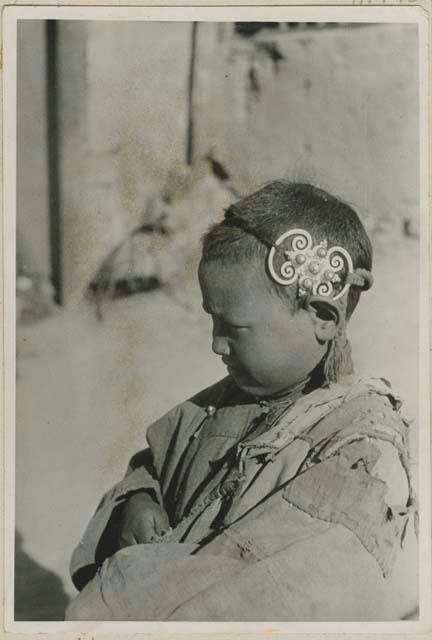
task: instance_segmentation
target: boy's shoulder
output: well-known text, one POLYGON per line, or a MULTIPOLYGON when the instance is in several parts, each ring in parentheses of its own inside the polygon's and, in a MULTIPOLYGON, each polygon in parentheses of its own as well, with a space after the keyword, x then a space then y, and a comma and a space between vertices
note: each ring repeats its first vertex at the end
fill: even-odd
POLYGON ((314 403, 319 407, 328 403, 331 410, 313 425, 313 438, 316 442, 337 433, 338 438, 359 435, 368 435, 390 441, 401 446, 405 445, 405 438, 409 422, 401 412, 402 401, 386 379, 373 377, 359 377, 352 375, 343 378, 337 383, 331 385, 326 389, 319 389, 315 395, 314 403))
MULTIPOLYGON (((334 431, 349 425, 365 426, 366 422, 374 423, 386 421, 396 432, 404 433, 407 424, 400 414, 401 401, 398 395, 393 391, 389 382, 383 378, 351 375, 340 378, 339 382, 320 387, 298 399, 288 412, 289 429, 291 433, 293 422, 297 433, 313 429, 316 438, 321 430, 324 437, 326 430, 334 431)), ((147 433, 151 436, 155 431, 176 429, 181 425, 185 428, 189 424, 200 420, 210 412, 223 408, 238 406, 259 401, 239 389, 231 377, 227 376, 205 388, 178 404, 149 428, 147 433)))
MULTIPOLYGON (((353 374, 341 377, 338 382, 319 387, 305 396, 306 400, 305 404, 318 405, 322 403, 329 402, 342 398, 345 406, 358 404, 367 403, 374 399, 375 404, 383 403, 389 405, 396 411, 400 409, 402 402, 399 395, 393 390, 390 382, 383 377, 363 376, 353 374)), ((179 405, 191 403, 201 408, 207 408, 211 402, 216 407, 251 401, 251 396, 241 391, 230 376, 227 376, 198 392, 179 405)))
POLYGON ((230 376, 225 376, 225 377, 199 391, 185 401, 191 403, 201 408, 205 408, 209 406, 218 406, 229 399, 231 399, 236 395, 240 395, 240 391, 236 386, 233 380, 230 376))
POLYGON ((408 421, 400 413, 401 403, 399 396, 393 392, 389 383, 381 378, 351 376, 343 377, 339 382, 322 386, 309 393, 302 396, 280 417, 275 428, 259 436, 255 444, 259 446, 268 445, 277 450, 282 450, 292 442, 295 437, 308 441, 311 450, 325 445, 331 445, 351 439, 370 437, 389 441, 401 449, 407 448, 408 421))
POLYGON ((343 525, 354 533, 377 561, 385 576, 389 573, 397 555, 397 546, 403 538, 408 519, 417 510, 410 469, 409 442, 409 423, 400 412, 401 402, 386 380, 375 378, 356 378, 352 376, 330 387, 328 402, 333 403, 339 392, 343 397, 327 414, 299 435, 308 441, 310 448, 309 454, 300 472, 285 488, 284 497, 290 504, 320 520, 343 525))
POLYGON ((349 375, 343 376, 338 381, 322 387, 316 391, 330 396, 328 397, 343 396, 344 400, 344 405, 356 399, 362 398, 364 400, 375 398, 379 398, 386 403, 390 403, 395 410, 399 410, 402 404, 400 396, 392 387, 391 383, 386 378, 367 375, 358 375, 353 373, 349 375))
POLYGON ((146 435, 150 446, 160 446, 166 439, 171 437, 175 434, 185 436, 188 432, 192 430, 208 415, 217 407, 229 403, 236 404, 236 396, 240 394, 233 381, 228 375, 222 379, 198 392, 175 406, 155 422, 148 427, 146 435))

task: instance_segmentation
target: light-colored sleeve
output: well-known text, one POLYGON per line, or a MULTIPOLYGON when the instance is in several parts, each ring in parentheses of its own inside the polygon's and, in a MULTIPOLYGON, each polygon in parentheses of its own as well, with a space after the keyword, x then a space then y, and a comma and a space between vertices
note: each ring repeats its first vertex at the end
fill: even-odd
POLYGON ((375 467, 379 460, 381 451, 367 442, 339 451, 338 455, 307 470, 284 488, 192 554, 186 545, 139 545, 122 550, 106 562, 100 571, 68 609, 67 619, 233 621, 259 620, 264 621, 360 621, 399 620, 412 614, 417 605, 417 548, 413 525, 414 514, 403 508, 390 507, 386 500, 387 491, 400 505, 405 497, 397 495, 397 481, 392 489, 392 477, 399 478, 399 467, 395 465, 396 475, 387 470, 386 480, 376 477, 366 462, 373 459, 375 467))
POLYGON ((396 504, 405 505, 409 497, 409 486, 407 476, 401 464, 397 449, 389 442, 378 440, 373 444, 378 448, 380 455, 373 469, 373 475, 384 482, 387 487, 386 499, 389 505, 396 504))
POLYGON ((125 477, 109 491, 103 497, 71 559, 70 570, 74 585, 81 590, 93 576, 103 561, 117 551, 117 534, 121 507, 128 496, 138 491, 151 491, 155 499, 163 505, 163 495, 170 482, 189 436, 206 414, 203 408, 213 397, 219 397, 226 387, 228 378, 223 380, 202 391, 191 399, 179 404, 149 427, 146 434, 149 447, 135 454, 130 461, 125 477))
POLYGON ((73 582, 77 589, 81 589, 93 576, 97 568, 105 558, 111 555, 118 549, 117 540, 117 535, 120 511, 126 497, 137 491, 150 490, 156 497, 160 493, 157 479, 152 476, 145 466, 140 466, 134 470, 130 470, 123 480, 106 493, 99 504, 71 558, 70 571, 73 582))
POLYGON ((413 570, 408 576, 405 567, 414 567, 408 562, 391 578, 385 578, 375 560, 350 531, 341 525, 317 525, 309 521, 310 517, 294 509, 292 535, 285 547, 257 561, 252 559, 245 548, 241 557, 232 538, 225 542, 225 553, 210 545, 206 552, 192 555, 187 545, 138 545, 121 550, 105 563, 100 571, 68 608, 66 620, 114 620, 267 621, 362 621, 398 620, 410 614, 416 607, 416 596, 405 587, 414 580, 413 570), (304 530, 312 528, 309 537, 304 530))
POLYGON ((154 463, 154 456, 159 454, 156 449, 169 446, 163 440, 168 438, 172 425, 177 419, 177 407, 151 426, 159 435, 157 439, 153 439, 153 446, 139 452, 132 457, 124 478, 113 487, 105 494, 100 502, 71 558, 70 567, 71 576, 76 588, 81 590, 93 576, 103 561, 118 550, 117 538, 120 512, 125 500, 134 493, 141 491, 150 491, 157 501, 162 501, 160 482, 154 463))
POLYGON ((416 548, 414 536, 410 531, 411 549, 406 543, 403 555, 399 558, 391 576, 385 578, 375 560, 350 531, 341 525, 332 525, 318 534, 298 541, 256 563, 252 563, 204 590, 188 601, 182 603, 168 615, 167 619, 208 620, 360 621, 385 621, 402 619, 415 611, 417 606, 416 571, 416 548))

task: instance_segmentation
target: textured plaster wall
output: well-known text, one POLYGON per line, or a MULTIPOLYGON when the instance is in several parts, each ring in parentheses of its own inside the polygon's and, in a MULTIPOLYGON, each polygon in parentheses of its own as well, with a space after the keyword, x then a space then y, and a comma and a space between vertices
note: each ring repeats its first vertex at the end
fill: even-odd
POLYGON ((32 263, 29 267, 37 270, 42 276, 50 275, 49 251, 48 162, 46 143, 46 75, 45 26, 42 22, 30 21, 20 21, 18 31, 18 47, 17 90, 18 94, 17 113, 17 224, 20 236, 24 239, 27 251, 32 263))
POLYGON ((386 224, 388 220, 417 217, 418 197, 418 103, 417 35, 416 26, 388 24, 284 33, 262 32, 252 40, 228 37, 216 31, 214 25, 200 25, 198 37, 199 65, 196 92, 196 134, 198 153, 205 153, 210 149, 224 163, 239 191, 246 191, 278 175, 314 181, 354 203, 369 221, 369 228, 386 224), (268 50, 276 48, 278 60, 270 57, 268 50))
MULTIPOLYGON (((64 178, 66 239, 65 258, 66 301, 73 302, 80 297, 103 259, 141 220, 147 197, 163 182, 171 163, 184 159, 185 150, 186 94, 190 25, 178 23, 151 23, 144 26, 139 23, 88 22, 74 25, 75 39, 85 47, 80 59, 81 68, 79 78, 68 72, 69 68, 77 65, 75 48, 60 35, 60 45, 66 54, 63 63, 65 81, 70 91, 77 83, 80 96, 80 121, 76 121, 80 149, 76 149, 77 137, 74 131, 64 137, 64 178)), ((65 125, 70 116, 68 106, 64 104, 65 125)))
MULTIPOLYGON (((372 232, 401 226, 407 218, 415 230, 418 216, 418 154, 416 26, 406 25, 378 25, 278 33, 263 31, 249 41, 233 34, 232 24, 200 23, 198 30, 194 99, 195 159, 210 153, 228 169, 236 192, 244 193, 275 177, 283 176, 314 181, 356 205, 372 232)), ((59 142, 61 211, 64 229, 63 273, 66 303, 76 303, 106 256, 141 221, 147 200, 164 182, 173 165, 185 161, 187 122, 187 88, 192 25, 179 23, 67 22, 59 22, 58 47, 59 142)), ((19 221, 44 270, 48 270, 47 181, 44 97, 44 58, 42 24, 29 23, 20 43, 19 105, 19 221)))
MULTIPOLYGON (((285 176, 315 181, 353 203, 359 209, 371 231, 403 226, 404 219, 417 220, 418 154, 416 27, 408 25, 376 25, 278 34, 262 32, 251 41, 234 36, 230 24, 199 24, 194 97, 195 158, 210 152, 227 167, 238 192, 245 192, 274 177, 285 176), (267 54, 269 45, 277 49, 282 58, 276 61, 267 54)), ((71 207, 65 212, 71 221, 66 231, 68 245, 66 260, 67 300, 79 297, 101 260, 129 230, 140 222, 147 197, 163 182, 171 165, 184 161, 186 145, 187 99, 187 79, 190 50, 190 25, 172 23, 143 25, 94 22, 78 28, 87 30, 85 61, 85 128, 87 200, 84 207, 71 207)), ((75 193, 82 188, 80 175, 69 170, 65 157, 66 190, 75 193)))

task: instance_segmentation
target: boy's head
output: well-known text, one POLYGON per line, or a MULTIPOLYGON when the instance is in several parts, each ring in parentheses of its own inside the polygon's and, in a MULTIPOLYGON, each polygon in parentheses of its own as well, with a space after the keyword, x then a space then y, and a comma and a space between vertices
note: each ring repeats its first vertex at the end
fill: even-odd
POLYGON ((271 395, 289 387, 305 378, 336 342, 335 338, 356 307, 362 290, 370 284, 369 276, 372 263, 372 251, 369 239, 357 215, 351 207, 322 190, 309 185, 280 180, 272 182, 253 194, 244 198, 229 208, 223 221, 213 226, 203 239, 203 250, 200 268, 200 281, 206 310, 212 314, 214 322, 213 350, 222 356, 239 385, 257 395, 271 395), (336 262, 342 256, 342 268, 336 268, 331 285, 332 295, 312 295, 326 290, 326 274, 333 272, 326 267, 334 246, 336 262), (316 278, 307 269, 319 269, 323 270, 316 278), (313 282, 318 283, 321 277, 325 287, 312 287, 313 282), (296 244, 301 249, 308 243, 306 251, 296 251, 296 244), (249 376, 241 368, 252 369, 249 376), (324 252, 320 248, 323 241, 326 248, 324 252), (306 292, 303 284, 312 289, 306 292), (240 373, 245 374, 245 382, 241 378, 240 373))

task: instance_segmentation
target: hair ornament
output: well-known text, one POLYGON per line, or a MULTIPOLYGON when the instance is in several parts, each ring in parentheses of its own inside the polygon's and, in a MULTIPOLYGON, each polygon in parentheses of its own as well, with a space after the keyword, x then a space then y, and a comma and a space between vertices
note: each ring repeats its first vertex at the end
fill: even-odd
POLYGON ((354 271, 352 259, 347 250, 339 246, 328 247, 328 240, 323 240, 314 246, 309 232, 303 229, 296 228, 283 233, 269 250, 268 257, 268 269, 273 280, 278 283, 285 286, 298 282, 298 294, 301 298, 310 295, 317 295, 331 298, 336 301, 344 296, 351 284, 357 284, 353 279, 357 275, 354 271), (277 248, 282 245, 287 247, 283 250, 284 260, 280 266, 276 266, 277 248), (337 292, 338 285, 342 285, 342 271, 346 273, 344 286, 337 292))
POLYGON ((371 272, 365 269, 357 268, 352 273, 347 275, 346 281, 353 286, 358 286, 364 291, 369 290, 372 286, 374 281, 373 276, 371 272))

